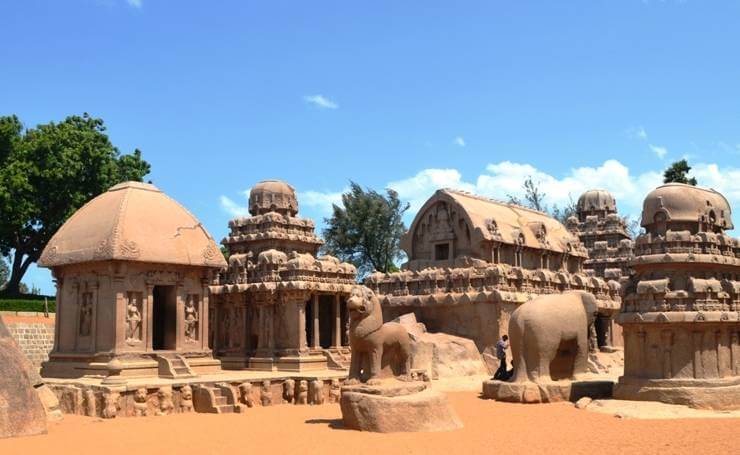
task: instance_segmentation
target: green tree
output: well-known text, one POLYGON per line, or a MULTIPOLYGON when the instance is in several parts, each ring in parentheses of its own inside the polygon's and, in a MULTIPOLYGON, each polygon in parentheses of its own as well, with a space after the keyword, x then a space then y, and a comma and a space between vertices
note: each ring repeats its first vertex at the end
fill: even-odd
POLYGON ((576 214, 576 204, 570 195, 568 203, 561 208, 556 203, 550 207, 546 202, 546 193, 539 189, 539 183, 535 183, 530 175, 528 176, 522 185, 524 196, 523 200, 517 196, 509 194, 507 197, 509 203, 526 207, 546 213, 560 222, 564 224, 569 217, 576 214))
POLYGON ((324 249, 328 253, 357 266, 359 278, 375 270, 385 273, 398 270, 394 263, 404 257, 400 247, 400 237, 407 230, 402 220, 403 213, 410 207, 408 203, 402 203, 394 190, 386 189, 386 196, 370 189, 365 190, 354 182, 350 182, 351 186, 350 191, 342 195, 342 206, 333 205, 333 215, 325 220, 327 227, 323 232, 326 243, 324 249))
POLYGON ((71 116, 58 123, 43 124, 26 130, 16 116, 0 117, 0 254, 12 256, 10 277, 3 293, 10 295, 19 295, 21 280, 29 265, 37 260, 46 244, 67 218, 85 203, 117 183, 129 180, 141 181, 151 168, 141 157, 141 151, 135 150, 133 154, 122 156, 106 135, 103 121, 85 113, 81 116, 71 116))
POLYGON ((2 290, 7 282, 9 273, 9 269, 7 264, 4 258, 0 256, 0 290, 2 290))
POLYGON ((673 182, 687 184, 694 186, 698 185, 695 177, 688 178, 688 174, 692 168, 689 165, 686 159, 682 159, 671 164, 664 172, 664 183, 669 183, 673 182))

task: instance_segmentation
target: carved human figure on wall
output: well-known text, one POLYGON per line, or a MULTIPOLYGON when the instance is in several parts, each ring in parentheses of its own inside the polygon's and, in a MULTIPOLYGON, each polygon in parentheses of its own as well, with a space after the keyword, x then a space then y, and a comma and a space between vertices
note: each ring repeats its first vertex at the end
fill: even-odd
POLYGON ((186 385, 181 388, 180 393, 180 411, 184 413, 188 413, 194 411, 193 400, 193 393, 192 389, 190 385, 186 385))
POLYGON ((171 414, 174 410, 174 404, 172 398, 172 389, 169 387, 161 387, 157 393, 159 404, 156 414, 158 416, 171 414))
POLYGON ((298 391, 296 400, 296 404, 308 404, 308 382, 305 380, 301 380, 299 383, 298 391))
POLYGON ((323 395, 323 380, 315 379, 310 382, 310 403, 319 405, 323 404, 324 400, 323 395))
POLYGON ((102 417, 108 419, 116 417, 119 406, 119 402, 120 394, 117 392, 108 392, 103 396, 104 402, 104 407, 102 413, 102 417))
POLYGON ((341 385, 339 379, 332 379, 331 382, 329 396, 329 401, 332 403, 339 403, 341 396, 341 385))
POLYGON ((134 293, 129 293, 127 307, 127 333, 126 335, 127 341, 141 341, 141 327, 142 319, 138 301, 134 293))
POLYGON ((194 301, 196 297, 193 295, 188 295, 184 309, 185 333, 186 342, 196 342, 198 339, 199 316, 194 301))
POLYGON ((261 385, 260 398, 262 406, 270 406, 272 403, 272 397, 270 388, 271 384, 269 380, 264 380, 261 385))
POLYGON ((254 406, 254 401, 251 395, 252 389, 252 384, 248 382, 243 382, 245 383, 240 384, 239 388, 240 394, 240 401, 248 407, 250 408, 254 406))
POLYGON ((142 387, 136 390, 134 394, 134 416, 147 416, 148 414, 147 393, 147 389, 142 387))
POLYGON ((295 390, 295 381, 292 379, 286 379, 283 384, 283 397, 284 401, 288 403, 292 403, 294 398, 295 390))
POLYGON ((83 293, 80 309, 79 336, 88 336, 91 334, 92 316, 92 293, 83 293))

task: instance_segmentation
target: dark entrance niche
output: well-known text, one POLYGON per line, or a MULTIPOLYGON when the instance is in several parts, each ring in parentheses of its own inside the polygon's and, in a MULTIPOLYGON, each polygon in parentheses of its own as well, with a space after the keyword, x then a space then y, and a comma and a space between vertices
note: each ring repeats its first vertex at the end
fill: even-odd
POLYGON ((448 260, 450 252, 449 251, 449 243, 445 243, 441 244, 435 244, 434 259, 437 260, 448 260))
POLYGON ((174 286, 154 286, 153 290, 152 339, 152 346, 153 350, 176 350, 176 294, 174 286))
POLYGON ((332 336, 334 324, 334 295, 320 295, 319 302, 319 343, 322 348, 328 348, 332 346, 332 336))
POLYGON ((600 348, 610 345, 609 334, 611 322, 609 318, 600 315, 596 317, 594 324, 595 324, 595 328, 597 345, 600 348))

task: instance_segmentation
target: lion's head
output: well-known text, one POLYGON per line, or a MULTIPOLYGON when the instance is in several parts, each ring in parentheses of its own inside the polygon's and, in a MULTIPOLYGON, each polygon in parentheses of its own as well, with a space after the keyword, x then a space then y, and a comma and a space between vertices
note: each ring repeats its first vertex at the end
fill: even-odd
POLYGON ((350 321, 350 334, 361 337, 365 334, 369 333, 380 327, 383 323, 381 307, 378 298, 371 289, 361 285, 357 285, 352 288, 350 296, 347 301, 347 308, 349 312, 350 321))

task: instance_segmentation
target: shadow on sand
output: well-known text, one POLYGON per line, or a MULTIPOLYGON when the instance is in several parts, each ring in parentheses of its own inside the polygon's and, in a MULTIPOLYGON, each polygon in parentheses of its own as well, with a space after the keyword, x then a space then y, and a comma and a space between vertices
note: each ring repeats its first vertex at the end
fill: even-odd
POLYGON ((310 424, 327 424, 329 428, 336 429, 340 429, 345 430, 342 419, 309 419, 304 422, 310 424))

